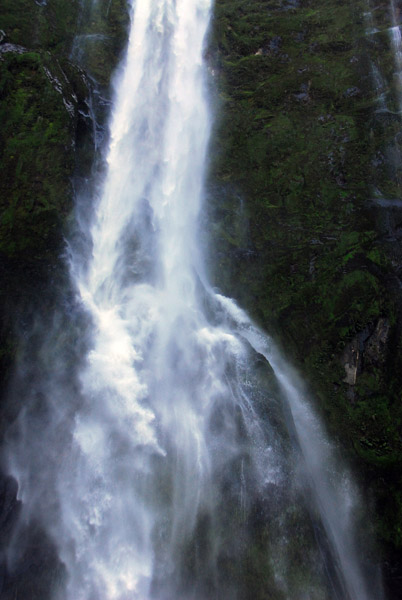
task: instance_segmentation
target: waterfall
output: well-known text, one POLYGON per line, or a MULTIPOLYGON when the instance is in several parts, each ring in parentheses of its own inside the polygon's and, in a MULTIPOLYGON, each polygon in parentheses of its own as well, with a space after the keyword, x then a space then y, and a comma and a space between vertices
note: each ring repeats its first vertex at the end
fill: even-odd
POLYGON ((51 591, 56 600, 263 600, 378 600, 382 593, 367 584, 355 534, 359 500, 351 479, 338 460, 301 383, 276 350, 272 340, 257 328, 235 303, 212 290, 203 268, 198 219, 202 198, 206 155, 211 126, 203 53, 212 0, 136 0, 132 7, 128 50, 117 82, 105 176, 85 235, 91 248, 89 259, 71 245, 70 270, 80 316, 63 315, 45 336, 36 358, 47 366, 27 385, 25 405, 9 434, 6 461, 10 473, 16 478, 23 507, 20 526, 11 545, 9 561, 16 560, 25 522, 38 521, 55 546, 66 573, 51 591), (80 336, 85 337, 78 366, 69 356, 80 336))
POLYGON ((395 73, 396 85, 396 91, 397 95, 399 112, 402 112, 402 38, 400 28, 400 7, 395 5, 395 1, 391 0, 390 5, 392 25, 390 31, 391 42, 394 55, 396 71, 395 73))

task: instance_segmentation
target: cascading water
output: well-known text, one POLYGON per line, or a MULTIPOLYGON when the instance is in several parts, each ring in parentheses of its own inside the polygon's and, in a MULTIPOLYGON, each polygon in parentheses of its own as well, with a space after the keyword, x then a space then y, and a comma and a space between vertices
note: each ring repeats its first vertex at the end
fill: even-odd
MULTIPOLYGON (((41 395, 23 411, 9 436, 7 459, 9 471, 16 477, 23 506, 22 521, 38 520, 55 544, 67 575, 53 591, 54 598, 69 600, 226 600, 242 599, 379 600, 381 592, 368 590, 358 558, 353 521, 358 504, 350 480, 335 462, 334 454, 295 377, 290 372, 272 344, 231 300, 214 293, 205 279, 198 240, 197 219, 203 194, 204 164, 210 128, 202 54, 211 8, 211 0, 138 0, 134 3, 128 49, 111 120, 107 172, 89 232, 93 253, 88 261, 77 251, 71 251, 71 277, 90 323, 88 349, 77 372, 70 374, 77 384, 68 386, 70 364, 65 347, 53 346, 54 338, 47 340, 48 380, 40 385, 41 395)), ((10 562, 22 537, 16 533, 10 552, 10 562)))
POLYGON ((391 41, 394 54, 396 70, 395 74, 397 91, 399 110, 401 113, 402 109, 402 38, 400 28, 400 9, 394 0, 391 0, 390 5, 392 24, 390 31, 391 41))

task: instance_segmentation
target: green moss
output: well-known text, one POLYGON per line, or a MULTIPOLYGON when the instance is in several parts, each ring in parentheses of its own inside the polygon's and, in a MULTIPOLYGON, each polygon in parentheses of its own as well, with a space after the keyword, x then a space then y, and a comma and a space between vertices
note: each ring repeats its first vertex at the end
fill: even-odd
POLYGON ((76 31, 76 37, 73 44, 71 56, 73 60, 78 62, 90 76, 96 80, 104 89, 105 93, 109 92, 108 88, 112 73, 119 59, 126 40, 129 18, 126 0, 102 0, 96 3, 86 2, 83 6, 78 21, 76 31))
POLYGON ((2 266, 0 286, 0 305, 4 326, 0 333, 0 346, 4 351, 1 356, 3 384, 13 357, 10 348, 14 347, 12 321, 17 319, 17 306, 34 301, 34 289, 45 288, 50 276, 62 281, 64 272, 59 259, 63 246, 63 233, 72 204, 72 177, 74 173, 85 177, 90 170, 94 155, 91 125, 87 116, 88 82, 96 79, 104 98, 97 116, 99 124, 106 118, 108 89, 111 75, 118 61, 127 34, 128 10, 126 0, 70 0, 49 0, 43 3, 24 0, 4 0, 0 7, 0 26, 4 43, 10 44, 0 56, 0 117, 2 124, 0 135, 0 254, 2 266), (86 78, 82 68, 91 76, 86 78), (83 39, 89 43, 80 44, 83 39))
POLYGON ((0 97, 0 117, 2 124, 0 135, 1 168, 0 189, 1 193, 0 208, 0 252, 9 257, 31 260, 60 245, 60 225, 71 205, 71 195, 70 178, 74 164, 73 145, 75 125, 75 107, 71 89, 63 78, 60 67, 45 54, 31 52, 20 55, 9 52, 1 64, 0 97), (70 102, 70 113, 66 104, 70 102))
MULTIPOLYGON (((211 152, 209 216, 213 223, 209 236, 213 251, 210 264, 211 278, 228 294, 236 297, 263 327, 273 334, 309 380, 332 435, 338 438, 376 496, 378 504, 387 505, 385 490, 401 484, 392 482, 389 467, 402 462, 401 431, 402 408, 396 400, 401 388, 401 303, 394 270, 401 257, 394 243, 387 241, 391 213, 381 212, 374 204, 375 188, 386 198, 400 198, 402 177, 397 162, 386 159, 398 150, 399 119, 377 113, 377 99, 367 74, 371 69, 368 53, 391 82, 394 66, 387 35, 374 38, 365 36, 364 3, 343 1, 305 2, 290 10, 282 10, 281 2, 271 3, 217 0, 209 53, 219 90, 220 111, 211 152), (364 331, 372 332, 381 317, 386 317, 392 328, 388 342, 393 355, 377 368, 362 366, 356 387, 347 386, 341 357, 347 345, 364 331)), ((385 509, 379 510, 378 531, 382 537, 399 548, 398 528, 402 523, 397 521, 394 534, 385 509)), ((395 106, 392 87, 386 91, 388 106, 395 106)), ((386 16, 380 10, 376 16, 385 30, 386 16)))
POLYGON ((50 0, 42 5, 24 0, 3 0, 0 7, 0 25, 6 35, 6 41, 15 44, 28 48, 53 50, 52 52, 68 54, 75 34, 80 5, 79 0, 71 0, 67 3, 63 0, 50 0))

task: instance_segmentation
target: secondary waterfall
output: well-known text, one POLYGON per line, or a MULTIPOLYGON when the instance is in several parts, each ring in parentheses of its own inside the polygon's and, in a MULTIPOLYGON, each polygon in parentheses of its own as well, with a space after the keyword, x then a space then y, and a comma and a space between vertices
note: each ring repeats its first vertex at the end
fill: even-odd
POLYGON ((395 6, 394 0, 391 0, 390 7, 392 24, 390 31, 391 41, 395 60, 396 74, 395 72, 398 102, 400 112, 402 109, 402 92, 401 87, 402 83, 401 79, 402 75, 402 38, 400 28, 400 10, 399 6, 395 6))
MULTIPOLYGON (((80 332, 68 337, 68 317, 45 339, 41 352, 47 367, 30 386, 39 388, 31 393, 8 439, 7 466, 17 480, 23 507, 21 522, 38 520, 53 542, 66 569, 65 577, 54 585, 53 597, 58 600, 263 600, 379 600, 382 592, 367 583, 355 536, 355 517, 360 509, 357 494, 347 473, 339 464, 298 378, 291 373, 272 343, 232 301, 214 292, 206 281, 198 237, 198 219, 202 198, 206 154, 211 122, 206 93, 203 51, 212 6, 210 0, 137 0, 133 4, 128 49, 116 90, 105 176, 87 235, 92 251, 88 261, 78 250, 71 249, 71 273, 81 311, 85 314, 86 351, 77 370, 68 353, 80 332)), ((14 561, 23 535, 15 533, 9 560, 14 561)))

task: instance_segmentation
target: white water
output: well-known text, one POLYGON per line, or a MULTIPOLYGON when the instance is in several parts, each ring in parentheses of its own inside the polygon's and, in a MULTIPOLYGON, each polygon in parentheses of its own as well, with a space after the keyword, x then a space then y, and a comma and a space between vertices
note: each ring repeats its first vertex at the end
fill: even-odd
MULTIPOLYGON (((38 518, 54 542, 67 572, 66 580, 54 592, 55 597, 70 600, 217 600, 273 597, 290 600, 378 600, 378 593, 369 594, 358 559, 353 521, 358 502, 350 480, 335 461, 332 449, 298 382, 270 342, 232 301, 212 292, 205 279, 198 239, 198 217, 203 195, 204 166, 210 128, 202 53, 211 9, 210 0, 137 0, 132 9, 132 24, 126 59, 118 85, 111 123, 107 172, 89 232, 93 252, 88 262, 72 250, 71 273, 80 300, 91 323, 89 349, 77 376, 80 388, 73 395, 56 375, 46 383, 46 421, 34 420, 23 410, 9 443, 8 466, 18 481, 26 519, 38 518), (264 567, 249 566, 252 557, 264 567), (278 387, 267 363, 274 369, 278 387)), ((46 355, 56 373, 67 351, 48 340, 46 355)))

